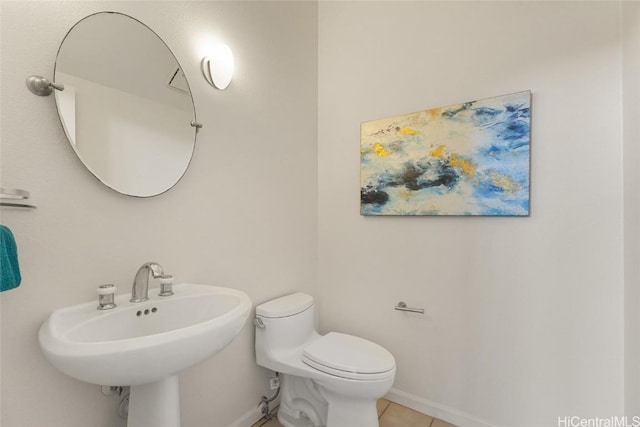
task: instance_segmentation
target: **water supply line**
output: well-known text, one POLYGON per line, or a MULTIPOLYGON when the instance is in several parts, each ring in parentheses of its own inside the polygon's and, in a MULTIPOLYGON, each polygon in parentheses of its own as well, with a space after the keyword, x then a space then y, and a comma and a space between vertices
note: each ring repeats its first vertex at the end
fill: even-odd
POLYGON ((270 397, 265 395, 261 396, 261 400, 258 406, 258 410, 262 415, 262 419, 265 419, 267 421, 271 419, 276 414, 272 414, 272 410, 269 408, 269 404, 275 400, 279 396, 280 392, 280 385, 279 374, 280 373, 276 372, 276 377, 270 380, 270 384, 273 384, 275 379, 276 388, 274 394, 270 397))

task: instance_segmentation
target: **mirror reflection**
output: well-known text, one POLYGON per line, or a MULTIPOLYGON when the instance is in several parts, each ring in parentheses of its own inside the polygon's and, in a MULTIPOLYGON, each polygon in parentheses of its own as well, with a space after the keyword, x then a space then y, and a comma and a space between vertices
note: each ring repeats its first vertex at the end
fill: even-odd
POLYGON ((195 120, 195 112, 189 85, 177 60, 165 43, 149 28, 135 19, 119 13, 103 12, 85 17, 71 29, 60 46, 55 66, 54 81, 64 84, 64 91, 55 91, 56 103, 61 121, 71 146, 84 164, 96 177, 108 186, 124 194, 141 197, 147 197, 161 194, 176 184, 186 171, 194 150, 196 130, 190 123, 195 120))

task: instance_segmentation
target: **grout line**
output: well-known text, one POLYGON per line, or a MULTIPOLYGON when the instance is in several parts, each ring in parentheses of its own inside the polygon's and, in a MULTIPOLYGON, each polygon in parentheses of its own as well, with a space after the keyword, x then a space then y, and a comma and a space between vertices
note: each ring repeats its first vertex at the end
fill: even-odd
POLYGON ((382 411, 378 418, 379 421, 383 416, 384 414, 391 405, 392 402, 387 400, 388 403, 382 411))

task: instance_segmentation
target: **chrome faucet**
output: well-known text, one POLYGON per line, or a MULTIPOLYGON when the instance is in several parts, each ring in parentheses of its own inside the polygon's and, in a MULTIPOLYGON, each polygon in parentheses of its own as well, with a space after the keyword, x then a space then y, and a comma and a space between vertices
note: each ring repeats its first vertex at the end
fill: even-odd
POLYGON ((148 283, 150 274, 154 278, 158 278, 164 275, 163 268, 158 263, 152 262, 147 262, 139 268, 135 276, 133 284, 130 302, 142 302, 148 300, 148 283))

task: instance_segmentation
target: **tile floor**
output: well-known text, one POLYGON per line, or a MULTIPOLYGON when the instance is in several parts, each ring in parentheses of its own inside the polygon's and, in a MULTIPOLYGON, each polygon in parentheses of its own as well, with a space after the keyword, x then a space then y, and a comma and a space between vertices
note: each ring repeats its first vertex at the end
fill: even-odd
MULTIPOLYGON (((424 414, 418 412, 385 399, 381 399, 377 402, 379 421, 379 427, 456 427, 451 424, 424 414)), ((259 421, 252 427, 281 427, 276 418, 269 421, 259 421)))

